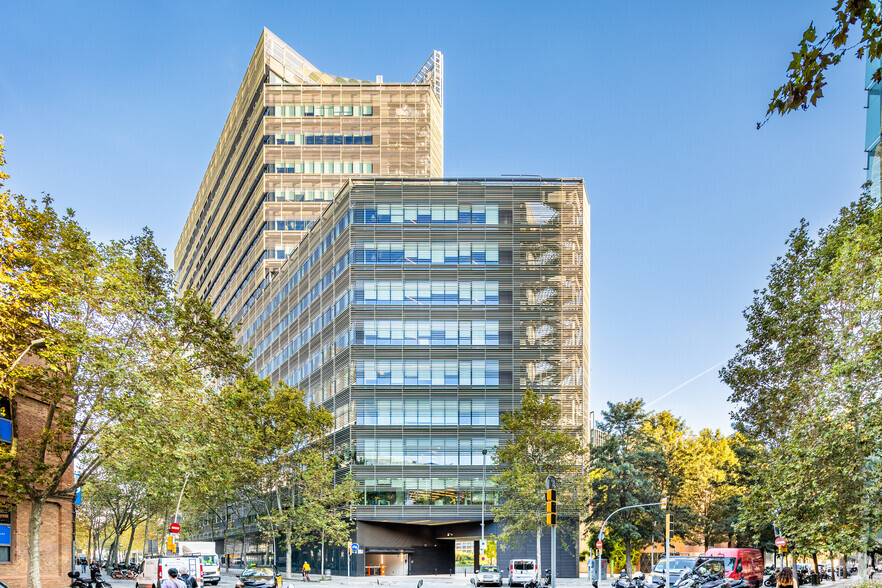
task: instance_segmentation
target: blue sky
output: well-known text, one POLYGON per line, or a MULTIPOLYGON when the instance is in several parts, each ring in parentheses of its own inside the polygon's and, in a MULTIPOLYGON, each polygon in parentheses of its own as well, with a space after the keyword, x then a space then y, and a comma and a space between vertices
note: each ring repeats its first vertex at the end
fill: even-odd
MULTIPOLYGON (((445 174, 452 177, 521 174, 586 178, 591 210, 591 408, 599 413, 607 401, 640 396, 652 401, 730 356, 745 334, 742 312, 801 217, 820 228, 857 194, 865 177, 863 64, 850 56, 831 75, 820 108, 774 120, 756 131, 772 89, 782 81, 790 53, 810 20, 824 29, 832 22, 831 0, 750 1, 738 2, 331 2, 7 2, 3 9, 0 57, 0 134, 5 134, 11 190, 33 196, 50 192, 59 207, 72 207, 96 239, 122 238, 149 226, 171 254, 262 28, 266 26, 323 71, 347 77, 409 82, 433 48, 445 54, 445 174)), ((653 405, 684 417, 690 426, 730 428, 728 392, 712 370, 653 405)))

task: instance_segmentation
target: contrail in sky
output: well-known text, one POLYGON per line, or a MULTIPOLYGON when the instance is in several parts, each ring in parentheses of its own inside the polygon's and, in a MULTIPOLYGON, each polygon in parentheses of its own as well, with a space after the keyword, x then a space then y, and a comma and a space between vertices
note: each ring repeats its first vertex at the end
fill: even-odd
POLYGON ((660 401, 676 391, 696 380, 702 376, 715 369, 727 360, 723 359, 700 373, 680 384, 644 406, 648 407, 660 401))

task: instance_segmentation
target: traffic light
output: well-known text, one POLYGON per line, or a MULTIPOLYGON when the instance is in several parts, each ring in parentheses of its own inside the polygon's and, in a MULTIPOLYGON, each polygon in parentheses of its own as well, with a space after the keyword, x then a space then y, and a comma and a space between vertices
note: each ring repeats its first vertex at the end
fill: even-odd
POLYGON ((550 526, 556 526, 557 522, 557 493, 556 489, 546 489, 546 523, 550 526))
POLYGON ((667 504, 668 500, 667 496, 661 498, 660 505, 660 509, 664 512, 667 508, 667 504))
POLYGON ((171 552, 175 552, 175 541, 173 536, 169 535, 168 537, 167 535, 167 550, 171 552))

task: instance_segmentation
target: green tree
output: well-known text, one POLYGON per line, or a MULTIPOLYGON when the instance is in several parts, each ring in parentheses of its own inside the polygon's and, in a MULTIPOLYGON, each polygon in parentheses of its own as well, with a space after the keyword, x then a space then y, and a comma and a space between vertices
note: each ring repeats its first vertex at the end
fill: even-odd
POLYGON ((702 429, 697 436, 691 436, 686 444, 689 458, 686 468, 685 482, 680 499, 691 506, 695 513, 691 536, 686 536, 687 540, 702 544, 706 551, 712 544, 731 539, 734 532, 734 517, 737 513, 737 503, 733 499, 739 495, 740 489, 735 485, 729 471, 736 466, 737 458, 731 446, 730 438, 723 436, 719 430, 702 429))
POLYGON ((312 542, 345 545, 350 535, 349 509, 355 498, 355 485, 351 476, 335 477, 336 459, 330 452, 329 434, 333 427, 333 415, 320 407, 306 403, 304 392, 281 383, 273 385, 268 380, 249 375, 231 385, 225 392, 225 422, 236 423, 219 434, 226 434, 225 449, 219 457, 227 466, 229 479, 219 485, 200 485, 197 498, 201 505, 223 505, 226 520, 244 504, 260 515, 259 522, 264 533, 270 537, 282 536, 286 547, 286 573, 290 578, 293 570, 292 551, 312 542))
MULTIPOLYGON (((882 57, 882 23, 877 6, 873 0, 834 0, 832 9, 834 13, 834 25, 821 35, 813 23, 807 28, 792 55, 792 59, 788 66, 785 83, 775 90, 768 107, 766 118, 757 127, 761 126, 775 113, 783 115, 796 110, 805 110, 822 98, 828 69, 838 64, 852 50, 857 57, 876 60, 882 57)), ((879 68, 872 74, 875 81, 881 81, 879 68)))
MULTIPOLYGON (((602 412, 602 420, 597 427, 609 436, 592 454, 591 493, 589 522, 603 521, 620 508, 660 502, 662 495, 662 481, 669 479, 667 463, 657 443, 642 431, 648 417, 642 399, 634 399, 618 403, 608 403, 608 409, 602 412)), ((610 533, 622 539, 625 550, 625 566, 630 576, 632 569, 632 552, 645 545, 653 530, 653 522, 662 519, 659 507, 638 507, 620 511, 610 523, 610 533)))
POLYGON ((172 286, 172 275, 149 230, 138 236, 105 244, 94 243, 69 210, 59 216, 46 196, 40 203, 6 191, 0 194, 0 374, 0 392, 12 407, 13 444, 0 447, 0 493, 8 503, 28 499, 32 508, 28 524, 28 587, 39 588, 39 538, 43 507, 48 499, 69 497, 92 477, 109 455, 131 433, 131 424, 149 405, 175 394, 191 394, 207 387, 211 381, 240 371, 244 360, 237 352, 229 326, 211 316, 210 309, 190 295, 176 302, 172 286), (46 406, 40 435, 20 438, 19 402, 32 397, 46 406), (35 338, 45 338, 47 345, 31 359, 10 369, 19 353, 35 338), (68 484, 66 474, 77 460, 82 470, 77 481, 68 484))
POLYGON ((531 535, 535 535, 537 567, 542 570, 540 542, 546 523, 545 479, 551 474, 558 479, 558 512, 563 522, 568 519, 579 521, 587 487, 583 466, 586 453, 581 439, 576 432, 562 429, 559 424, 562 409, 552 396, 541 398, 531 389, 524 393, 520 408, 502 416, 502 430, 510 437, 496 449, 493 460, 499 471, 492 479, 499 489, 501 503, 492 510, 502 530, 496 538, 503 543, 516 544, 531 535))
POLYGON ((757 293, 753 303, 746 311, 748 338, 720 374, 733 391, 730 399, 739 404, 735 428, 758 442, 758 479, 747 491, 740 526, 761 529, 774 520, 802 554, 823 550, 866 553, 869 528, 878 528, 880 520, 880 433, 882 346, 882 208, 877 200, 866 195, 842 210, 831 226, 819 233, 817 242, 809 237, 805 222, 790 235, 788 252, 772 266, 767 287, 757 293))

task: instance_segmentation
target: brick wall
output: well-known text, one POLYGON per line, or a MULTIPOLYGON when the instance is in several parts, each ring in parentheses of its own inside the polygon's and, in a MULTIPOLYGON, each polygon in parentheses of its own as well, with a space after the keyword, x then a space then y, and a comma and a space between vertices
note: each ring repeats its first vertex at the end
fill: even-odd
MULTIPOLYGON (((40 541, 41 578, 43 588, 59 588, 70 585, 66 573, 72 569, 73 514, 73 501, 69 499, 50 500, 44 505, 40 541)), ((28 540, 28 523, 31 510, 31 502, 25 501, 15 506, 11 511, 12 542, 11 555, 12 563, 0 563, 0 580, 12 588, 25 588, 27 584, 28 540)), ((45 422, 47 406, 35 398, 19 395, 16 408, 20 439, 28 438, 39 434, 45 422)), ((74 478, 72 470, 68 470, 63 479, 62 486, 67 486, 73 483, 74 478)))

